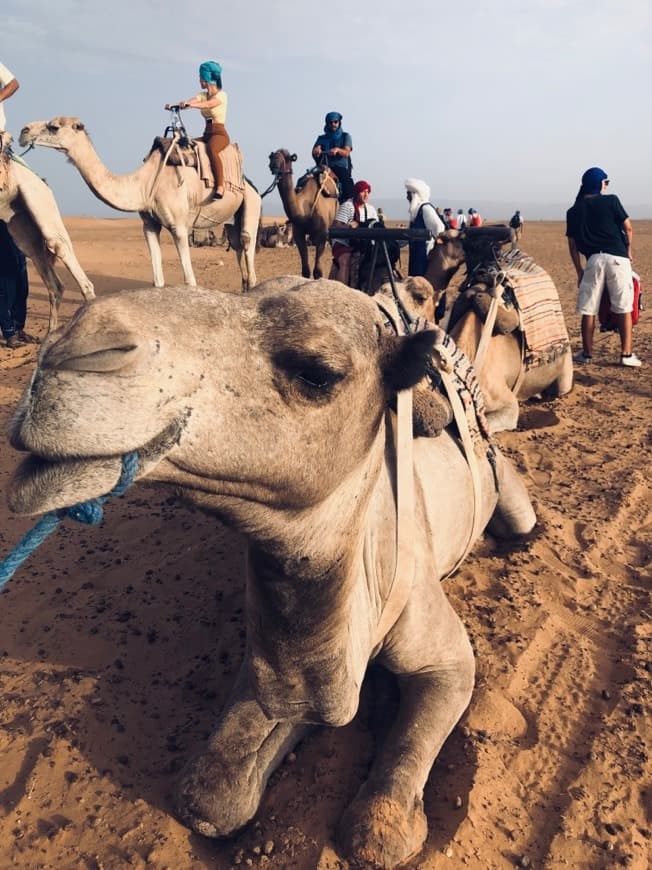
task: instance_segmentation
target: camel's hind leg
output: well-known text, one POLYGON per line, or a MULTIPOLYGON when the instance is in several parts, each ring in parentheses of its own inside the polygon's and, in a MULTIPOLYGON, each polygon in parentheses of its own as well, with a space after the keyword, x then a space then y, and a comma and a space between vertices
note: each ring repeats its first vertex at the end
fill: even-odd
POLYGON ((205 751, 190 761, 182 773, 178 787, 176 804, 179 815, 186 824, 199 833, 209 837, 228 836, 252 819, 257 810, 269 777, 306 731, 307 727, 268 719, 252 695, 246 684, 246 665, 242 666, 236 686, 205 751))
POLYGON ((256 242, 262 209, 262 201, 260 196, 249 183, 245 181, 245 187, 243 203, 238 213, 240 225, 240 246, 242 253, 239 257, 239 264, 242 277, 242 288, 245 292, 257 284, 255 269, 255 258, 256 242))
POLYGON ((570 348, 565 354, 561 362, 561 371, 558 377, 550 387, 543 391, 544 398, 556 398, 565 395, 571 391, 573 387, 574 377, 572 357, 570 348))
POLYGON ((512 463, 501 454, 496 453, 496 469, 499 494, 496 509, 487 527, 490 533, 501 538, 508 539, 528 534, 533 529, 536 522, 536 516, 524 483, 512 463))

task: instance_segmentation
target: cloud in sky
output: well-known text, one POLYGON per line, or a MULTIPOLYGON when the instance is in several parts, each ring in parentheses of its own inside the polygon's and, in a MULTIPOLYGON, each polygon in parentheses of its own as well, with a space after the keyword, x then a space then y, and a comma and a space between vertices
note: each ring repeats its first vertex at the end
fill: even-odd
MULTIPOLYGON (((281 146, 299 153, 298 170, 310 165, 310 150, 327 110, 339 109, 354 140, 354 175, 370 180, 378 196, 401 198, 403 177, 420 175, 430 183, 434 198, 462 208, 473 200, 569 204, 583 169, 595 164, 604 166, 613 179, 613 188, 635 216, 652 215, 652 177, 648 169, 652 129, 647 90, 651 75, 652 4, 645 0, 512 0, 449 4, 418 0, 402 5, 386 0, 331 1, 323 8, 295 0, 221 5, 208 15, 205 7, 183 7, 170 0, 115 0, 110 4, 78 0, 4 0, 1 59, 16 75, 22 87, 6 108, 10 128, 16 135, 23 123, 60 114, 82 117, 104 162, 115 172, 133 171, 168 120, 161 105, 197 92, 197 64, 208 57, 221 61, 230 102, 227 129, 244 151, 247 173, 262 190, 270 181, 266 155, 281 146)), ((64 213, 110 213, 94 199, 60 154, 30 152, 29 161, 50 181, 64 213)), ((198 113, 187 112, 188 128, 197 136, 203 128, 198 113)), ((278 200, 273 200, 266 213, 279 212, 278 200)))

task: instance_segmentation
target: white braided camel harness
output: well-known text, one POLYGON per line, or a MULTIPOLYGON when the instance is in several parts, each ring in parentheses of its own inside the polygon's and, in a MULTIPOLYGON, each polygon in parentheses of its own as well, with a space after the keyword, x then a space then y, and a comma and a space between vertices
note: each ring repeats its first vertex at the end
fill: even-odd
MULTIPOLYGON (((396 449, 396 562, 386 601, 375 634, 375 644, 379 644, 395 624, 406 606, 411 591, 415 570, 415 549, 414 544, 415 526, 412 389, 400 391, 397 395, 396 415, 387 410, 387 424, 392 427, 396 449)), ((442 580, 454 573, 467 555, 480 530, 481 479, 476 446, 485 440, 482 446, 493 466, 494 449, 488 434, 481 396, 478 389, 479 404, 473 393, 456 372, 455 357, 463 357, 448 334, 427 321, 418 319, 415 332, 421 329, 435 329, 438 334, 433 353, 433 360, 444 393, 449 400, 463 450, 471 473, 473 489, 473 515, 471 532, 463 552, 453 567, 442 580), (460 395, 461 390, 466 392, 469 400, 465 408, 460 395), (476 419, 475 434, 471 430, 471 417, 476 419)), ((407 334, 402 322, 390 304, 376 299, 376 304, 386 317, 385 328, 395 334, 407 334)), ((365 539, 363 556, 366 566, 373 563, 371 539, 368 534, 365 539)))

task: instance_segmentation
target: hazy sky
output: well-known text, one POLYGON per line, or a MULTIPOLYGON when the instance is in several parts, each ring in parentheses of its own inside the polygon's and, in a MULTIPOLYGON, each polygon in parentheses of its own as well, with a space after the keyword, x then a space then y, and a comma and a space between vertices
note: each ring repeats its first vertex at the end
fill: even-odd
MULTIPOLYGON (((437 0, 330 0, 325 5, 296 0, 244 0, 240 3, 190 4, 169 0, 2 0, 0 59, 16 76, 22 87, 6 104, 7 124, 17 139, 22 124, 63 114, 82 118, 101 158, 116 174, 135 170, 169 118, 162 106, 198 92, 198 63, 211 58, 222 63, 224 88, 229 93, 228 131, 244 152, 246 173, 262 192, 271 180, 267 159, 270 152, 282 146, 298 153, 297 170, 311 165, 310 150, 329 110, 339 110, 353 139, 354 177, 370 181, 373 201, 404 198, 404 177, 418 176, 430 183, 434 201, 443 207, 522 208, 528 217, 561 217, 576 193, 582 171, 595 164, 605 169, 631 217, 652 217, 652 117, 649 92, 652 81, 652 2, 646 0, 468 0, 442 3, 437 0)), ((95 199, 62 155, 39 148, 26 158, 50 182, 63 214, 118 216, 95 199)), ((189 132, 198 136, 204 127, 198 111, 185 112, 189 132)), ((269 196, 264 203, 265 214, 280 214, 279 200, 269 196)))

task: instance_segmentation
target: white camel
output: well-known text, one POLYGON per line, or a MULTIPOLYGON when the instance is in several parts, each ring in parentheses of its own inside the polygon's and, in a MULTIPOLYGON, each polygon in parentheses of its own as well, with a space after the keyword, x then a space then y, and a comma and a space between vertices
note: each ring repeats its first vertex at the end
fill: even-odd
MULTIPOLYGON (((102 162, 94 148, 82 122, 76 118, 61 116, 46 122, 38 121, 26 125, 21 132, 20 141, 22 146, 39 145, 63 152, 78 170, 93 193, 110 207, 122 211, 139 213, 152 262, 154 286, 161 287, 165 285, 160 242, 161 229, 165 227, 173 237, 181 264, 186 285, 197 286, 191 262, 188 235, 192 228, 213 228, 227 221, 235 221, 235 231, 230 239, 236 253, 242 277, 242 288, 246 291, 256 284, 254 260, 256 236, 261 212, 261 198, 250 183, 241 175, 241 189, 228 185, 222 200, 213 200, 213 187, 206 187, 197 170, 189 166, 173 166, 166 163, 163 152, 154 148, 140 169, 127 175, 113 175, 102 162)), ((198 143, 199 149, 204 149, 203 143, 198 143)), ((228 146, 233 156, 234 146, 228 146)))
POLYGON ((22 163, 12 157, 10 150, 12 138, 8 132, 0 132, 0 219, 6 223, 10 234, 21 251, 32 261, 48 292, 50 305, 48 330, 56 328, 58 320, 58 311, 65 288, 52 267, 57 258, 64 264, 78 285, 85 300, 89 301, 95 297, 93 285, 86 275, 75 256, 70 238, 63 223, 57 204, 49 187, 39 176, 22 163))
POLYGON ((438 581, 456 567, 486 526, 502 538, 529 533, 536 519, 525 489, 512 463, 487 439, 471 436, 458 386, 452 380, 449 398, 462 410, 454 425, 432 438, 413 438, 409 390, 431 371, 433 347, 444 363, 455 358, 441 329, 396 336, 386 303, 332 281, 309 281, 290 276, 267 281, 249 295, 198 289, 191 298, 174 288, 130 290, 94 301, 40 349, 37 372, 24 395, 10 429, 13 447, 30 452, 7 489, 12 510, 36 514, 110 492, 120 475, 122 453, 139 451, 139 476, 181 488, 196 503, 247 535, 247 646, 240 676, 206 746, 189 762, 179 782, 176 805, 182 820, 208 837, 229 836, 255 815, 269 777, 311 724, 345 725, 356 715, 364 672, 372 658, 399 679, 401 700, 388 737, 379 749, 367 779, 341 819, 338 838, 341 850, 356 866, 395 868, 421 849, 428 831, 422 791, 438 752, 468 703, 473 685, 473 652, 464 629, 438 581))

